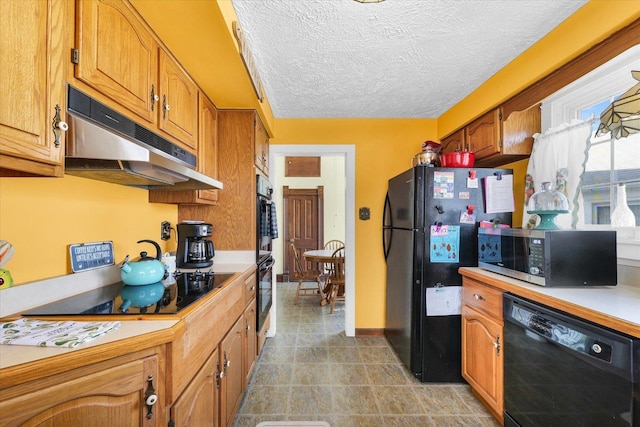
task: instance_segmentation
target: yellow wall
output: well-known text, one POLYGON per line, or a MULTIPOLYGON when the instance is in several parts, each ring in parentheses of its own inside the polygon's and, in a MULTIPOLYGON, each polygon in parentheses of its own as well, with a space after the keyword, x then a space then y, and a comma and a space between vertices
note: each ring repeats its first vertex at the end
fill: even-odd
POLYGON ((436 138, 436 120, 380 120, 336 119, 275 119, 276 136, 272 139, 271 144, 347 144, 355 146, 356 169, 355 200, 356 211, 361 207, 370 207, 371 217, 368 221, 357 220, 355 225, 356 243, 356 328, 384 328, 385 275, 386 269, 382 249, 381 233, 383 205, 386 192, 388 179, 411 167, 411 159, 421 148, 421 144, 424 140, 436 138))
POLYGON ((164 250, 175 250, 174 233, 171 240, 163 243, 160 239, 160 223, 164 220, 170 221, 174 226, 177 220, 177 207, 172 205, 148 203, 148 191, 69 176, 62 178, 0 178, 0 239, 9 241, 15 247, 15 254, 3 268, 9 270, 16 285, 70 273, 68 244, 104 241, 110 240, 114 242, 115 263, 121 262, 128 253, 134 258, 143 249, 155 255, 152 245, 147 244, 137 244, 137 240, 150 239, 159 243, 164 250))

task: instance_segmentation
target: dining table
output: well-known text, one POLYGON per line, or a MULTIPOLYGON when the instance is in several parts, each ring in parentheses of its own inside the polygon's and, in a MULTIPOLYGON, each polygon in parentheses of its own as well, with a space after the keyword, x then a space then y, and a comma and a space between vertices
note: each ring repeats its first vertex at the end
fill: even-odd
POLYGON ((303 252, 303 256, 306 261, 313 263, 332 263, 332 256, 335 250, 327 249, 319 249, 315 250, 310 250, 303 252))
POLYGON ((334 249, 317 249, 315 250, 310 250, 303 252, 303 258, 308 262, 319 265, 320 276, 324 276, 324 285, 321 305, 326 305, 329 301, 329 287, 326 278, 326 274, 324 274, 325 268, 323 267, 327 267, 330 269, 334 261, 333 257, 334 249))

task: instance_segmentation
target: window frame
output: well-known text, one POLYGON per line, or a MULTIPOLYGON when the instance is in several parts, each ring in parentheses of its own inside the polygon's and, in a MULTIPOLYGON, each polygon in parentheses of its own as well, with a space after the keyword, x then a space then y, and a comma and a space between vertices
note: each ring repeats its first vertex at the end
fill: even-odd
MULTIPOLYGON (((541 102, 542 116, 542 131, 570 121, 577 118, 580 110, 596 104, 626 91, 634 84, 630 82, 630 70, 640 70, 640 44, 629 48, 617 56, 547 97, 541 102)), ((640 226, 636 226, 634 236, 630 238, 619 233, 618 237, 618 263, 635 266, 640 265, 640 226)), ((611 225, 585 225, 584 229, 611 229, 611 225)))

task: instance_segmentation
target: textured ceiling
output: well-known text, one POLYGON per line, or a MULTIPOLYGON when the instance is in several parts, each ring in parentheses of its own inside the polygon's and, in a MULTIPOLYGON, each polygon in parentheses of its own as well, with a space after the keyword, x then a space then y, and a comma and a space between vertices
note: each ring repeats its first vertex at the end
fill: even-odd
POLYGON ((353 0, 231 0, 275 117, 280 118, 436 118, 462 99, 587 2, 582 0, 388 0, 378 3, 359 3, 353 0))

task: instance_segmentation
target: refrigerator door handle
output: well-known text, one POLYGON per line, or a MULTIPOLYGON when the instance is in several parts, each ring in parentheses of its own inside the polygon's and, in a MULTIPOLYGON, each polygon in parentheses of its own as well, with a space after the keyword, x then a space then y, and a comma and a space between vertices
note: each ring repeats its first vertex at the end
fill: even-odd
POLYGON ((387 191, 384 204, 383 215, 382 238, 383 248, 383 252, 385 260, 386 261, 388 257, 392 238, 392 222, 390 202, 389 195, 387 191), (387 213, 389 213, 388 218, 389 223, 386 223, 387 219, 387 213), (386 236, 388 236, 388 240, 387 242, 386 236), (385 232, 388 230, 388 233, 385 232))

